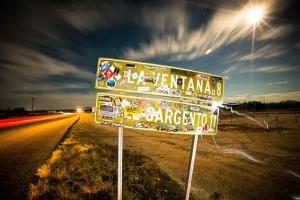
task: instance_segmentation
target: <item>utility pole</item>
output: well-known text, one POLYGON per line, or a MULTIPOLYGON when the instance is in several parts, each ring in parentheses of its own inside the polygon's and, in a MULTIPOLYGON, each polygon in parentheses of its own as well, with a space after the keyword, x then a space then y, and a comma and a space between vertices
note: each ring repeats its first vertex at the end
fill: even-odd
POLYGON ((31 100, 31 111, 33 115, 34 107, 34 100, 37 99, 32 97, 31 100))

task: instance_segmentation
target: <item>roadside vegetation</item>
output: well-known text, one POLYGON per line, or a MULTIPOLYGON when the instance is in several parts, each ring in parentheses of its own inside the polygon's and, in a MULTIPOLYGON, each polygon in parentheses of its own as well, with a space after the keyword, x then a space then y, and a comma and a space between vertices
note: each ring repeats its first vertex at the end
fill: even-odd
MULTIPOLYGON (((33 200, 40 199, 117 199, 117 147, 96 141, 86 136, 81 138, 77 136, 68 138, 58 149, 54 151, 48 161, 37 169, 34 183, 32 183, 29 189, 29 199, 33 200)), ((161 171, 156 163, 149 158, 131 151, 124 150, 123 177, 123 199, 184 199, 184 193, 183 189, 165 173, 161 171)))

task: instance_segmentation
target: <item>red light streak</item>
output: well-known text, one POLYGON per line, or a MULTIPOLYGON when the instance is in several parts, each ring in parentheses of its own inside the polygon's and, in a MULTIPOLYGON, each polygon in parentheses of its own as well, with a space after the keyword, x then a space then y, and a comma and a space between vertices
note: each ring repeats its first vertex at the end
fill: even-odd
POLYGON ((20 125, 27 124, 31 123, 45 120, 50 119, 60 118, 61 117, 65 117, 65 115, 59 114, 55 115, 49 115, 26 117, 22 117, 7 119, 1 119, 0 122, 0 128, 6 128, 8 127, 20 125))

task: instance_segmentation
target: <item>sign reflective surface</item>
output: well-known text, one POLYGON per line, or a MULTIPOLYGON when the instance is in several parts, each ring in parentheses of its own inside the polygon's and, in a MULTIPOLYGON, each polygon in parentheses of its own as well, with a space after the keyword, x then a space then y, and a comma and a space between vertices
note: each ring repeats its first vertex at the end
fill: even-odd
POLYGON ((116 94, 112 95, 105 93, 98 93, 97 95, 95 113, 95 121, 100 124, 116 126, 122 126, 127 128, 131 128, 154 131, 159 131, 168 132, 176 134, 196 134, 213 135, 217 132, 218 116, 219 112, 217 107, 205 107, 193 104, 174 101, 142 97, 136 97, 116 94))
POLYGON ((163 96, 188 98, 189 99, 194 99, 212 102, 219 104, 223 103, 224 89, 224 78, 220 76, 217 76, 205 73, 172 67, 154 64, 122 60, 106 58, 99 58, 97 68, 96 89, 101 89, 143 94, 153 94, 163 96))

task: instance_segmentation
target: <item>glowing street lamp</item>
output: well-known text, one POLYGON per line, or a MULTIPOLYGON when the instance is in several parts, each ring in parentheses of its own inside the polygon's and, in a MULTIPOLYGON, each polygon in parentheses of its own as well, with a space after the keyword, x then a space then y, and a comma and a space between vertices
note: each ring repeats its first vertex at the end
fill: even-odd
POLYGON ((81 113, 82 111, 82 109, 81 108, 77 108, 76 111, 77 113, 81 113))
POLYGON ((249 23, 254 25, 256 24, 262 20, 264 16, 264 10, 262 6, 258 6, 256 7, 250 8, 248 15, 248 19, 249 23))

